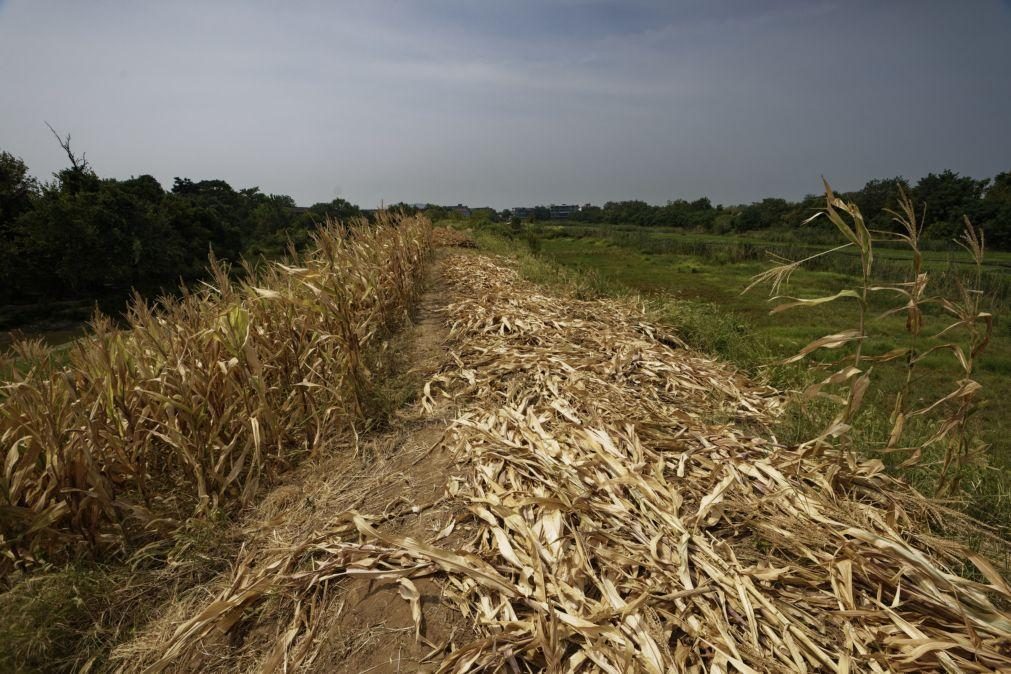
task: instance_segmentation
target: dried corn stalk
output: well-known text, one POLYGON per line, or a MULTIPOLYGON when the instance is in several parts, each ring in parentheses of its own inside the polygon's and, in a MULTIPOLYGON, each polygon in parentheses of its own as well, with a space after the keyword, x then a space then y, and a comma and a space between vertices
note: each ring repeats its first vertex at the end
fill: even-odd
POLYGON ((434 247, 449 247, 476 248, 476 244, 472 237, 467 233, 447 227, 438 227, 433 229, 432 234, 432 242, 434 247))
POLYGON ((221 264, 212 264, 213 279, 202 289, 162 303, 157 312, 138 300, 130 311, 127 330, 116 330, 108 319, 96 319, 93 336, 74 345, 68 367, 53 366, 50 352, 31 342, 14 346, 25 365, 0 387, 0 579, 11 570, 80 546, 109 550, 133 539, 155 537, 184 518, 248 503, 261 484, 315 448, 322 438, 348 432, 352 424, 367 421, 371 381, 366 359, 371 346, 403 317, 416 295, 430 247, 430 222, 420 217, 381 215, 378 222, 329 223, 316 233, 313 247, 295 265, 275 264, 235 282, 221 264))

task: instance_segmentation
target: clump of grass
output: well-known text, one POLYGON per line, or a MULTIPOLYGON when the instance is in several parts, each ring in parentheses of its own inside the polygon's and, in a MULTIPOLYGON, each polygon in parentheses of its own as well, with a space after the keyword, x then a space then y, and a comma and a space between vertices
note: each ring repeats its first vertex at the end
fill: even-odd
POLYGON ((0 595, 0 613, 5 617, 4 630, 0 631, 0 672, 106 671, 109 650, 150 619, 165 600, 211 578, 229 567, 236 540, 223 513, 217 512, 203 518, 188 520, 168 538, 155 541, 134 552, 125 564, 104 564, 85 559, 58 566, 47 567, 25 576, 0 595))
POLYGON ((741 318, 730 312, 714 311, 709 304, 674 300, 663 298, 656 301, 658 317, 665 323, 676 327, 678 336, 691 346, 705 353, 716 355, 744 368, 750 372, 755 372, 771 358, 771 352, 766 344, 741 318))
POLYGON ((75 344, 63 366, 38 342, 17 342, 3 360, 13 364, 10 380, 0 385, 0 454, 5 462, 0 478, 0 576, 84 552, 97 556, 166 537, 189 518, 246 505, 262 485, 334 436, 369 425, 375 395, 370 356, 376 343, 405 317, 416 296, 430 245, 431 225, 421 217, 381 214, 376 222, 327 223, 314 235, 314 244, 303 257, 251 270, 237 282, 225 265, 212 260, 212 280, 178 299, 163 299, 156 310, 137 299, 126 317, 127 329, 117 329, 107 317, 95 318, 92 336, 75 344))
POLYGON ((11 672, 28 671, 69 671, 82 669, 96 645, 103 639, 99 626, 103 621, 102 616, 111 608, 109 599, 116 588, 113 576, 100 567, 83 564, 27 579, 0 595, 0 609, 5 617, 3 633, 0 637, 0 669, 11 672))

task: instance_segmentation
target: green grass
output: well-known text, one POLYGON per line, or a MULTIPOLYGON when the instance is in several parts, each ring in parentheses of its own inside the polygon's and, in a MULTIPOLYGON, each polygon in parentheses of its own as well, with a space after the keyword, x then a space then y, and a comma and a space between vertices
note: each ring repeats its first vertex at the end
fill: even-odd
MULTIPOLYGON (((805 240, 802 232, 758 232, 723 236, 659 228, 627 227, 594 227, 570 225, 535 225, 525 236, 536 236, 545 241, 555 239, 590 240, 613 244, 648 255, 660 255, 706 261, 721 266, 754 263, 765 266, 771 254, 790 259, 801 259, 838 244, 838 240, 830 238, 832 232, 812 231, 806 233, 814 240, 805 240)), ((965 272, 971 263, 969 255, 952 241, 947 243, 934 241, 933 246, 944 245, 943 249, 931 249, 922 251, 924 269, 930 273, 934 287, 952 290, 955 274, 965 272)), ((1011 308, 1011 253, 1002 251, 988 253, 982 280, 983 288, 1000 308, 1011 308)), ((889 242, 876 244, 875 265, 879 279, 893 282, 905 279, 912 259, 911 251, 889 242)), ((834 272, 848 276, 858 274, 860 267, 859 253, 854 249, 845 249, 834 255, 813 260, 807 266, 813 271, 834 272)))
POLYGON ((92 671, 108 671, 110 649, 128 638, 155 616, 160 606, 174 595, 206 582, 227 568, 233 558, 239 541, 227 527, 228 520, 221 512, 214 512, 208 519, 190 521, 166 539, 138 550, 125 562, 100 563, 90 559, 81 559, 65 565, 48 567, 30 576, 24 576, 0 592, 0 612, 5 618, 4 630, 0 630, 0 672, 44 673, 82 671, 90 666, 92 671))
MULTIPOLYGON (((770 266, 761 257, 732 255, 741 237, 721 238, 660 231, 618 236, 582 228, 552 227, 530 230, 510 241, 491 235, 479 236, 480 243, 499 252, 520 251, 521 271, 534 281, 561 282, 583 288, 588 295, 636 292, 646 298, 662 320, 672 326, 694 347, 732 362, 751 374, 784 389, 798 389, 829 374, 814 367, 817 361, 790 367, 774 365, 818 337, 856 326, 857 304, 846 300, 771 315, 767 287, 741 294, 754 275, 770 266), (667 249, 656 240, 680 236, 686 244, 667 249), (679 251, 695 249, 696 255, 679 251)), ((978 363, 975 379, 984 386, 985 405, 976 418, 981 439, 990 444, 986 465, 967 469, 960 505, 978 519, 998 528, 1006 540, 1011 529, 1011 442, 1007 441, 1011 417, 1011 396, 1006 395, 1011 373, 1011 330, 999 312, 992 341, 978 363)), ((872 387, 850 442, 864 453, 881 458, 894 469, 903 457, 874 452, 887 438, 893 393, 906 375, 903 367, 897 363, 875 367, 872 387)), ((919 365, 913 389, 919 402, 932 401, 951 391, 961 372, 948 353, 940 353, 919 365)), ((799 270, 782 292, 804 298, 829 295, 853 284, 853 278, 843 265, 839 269, 799 270)), ((829 406, 809 404, 792 408, 776 431, 782 441, 799 442, 811 438, 833 411, 829 406)), ((880 353, 907 343, 903 315, 872 321, 870 328, 883 334, 869 353, 880 353)), ((938 458, 928 451, 919 467, 903 470, 912 484, 930 493, 938 458)), ((934 334, 949 323, 936 308, 926 313, 925 334, 934 334)), ((909 261, 908 252, 888 248, 878 259, 889 258, 885 265, 909 261)), ((938 250, 925 254, 927 270, 936 276, 943 267, 938 250)), ((871 314, 882 313, 894 298, 874 297, 871 314)), ((992 256, 991 264, 1011 259, 1006 253, 992 256)), ((819 357, 826 359, 840 354, 826 350, 819 357)), ((910 431, 921 436, 928 431, 923 426, 910 431)), ((990 273, 1008 275, 992 266, 990 273)))

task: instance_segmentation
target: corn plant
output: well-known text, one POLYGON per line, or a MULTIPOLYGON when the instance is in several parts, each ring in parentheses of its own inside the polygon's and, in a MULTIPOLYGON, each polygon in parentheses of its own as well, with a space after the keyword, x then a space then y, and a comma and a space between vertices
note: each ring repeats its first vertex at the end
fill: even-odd
POLYGON ((936 493, 947 496, 957 490, 964 467, 981 458, 986 447, 977 441, 969 422, 978 409, 981 386, 972 378, 976 359, 989 343, 993 324, 991 313, 984 311, 982 285, 984 250, 983 235, 965 218, 965 230, 959 243, 969 254, 975 266, 972 278, 955 280, 955 293, 929 294, 930 276, 923 268, 920 240, 923 222, 907 195, 900 192, 898 210, 888 211, 900 228, 897 232, 869 230, 858 207, 837 197, 825 182, 826 208, 810 218, 828 217, 845 241, 840 245, 798 261, 779 258, 770 269, 755 276, 746 290, 768 282, 773 300, 781 301, 771 313, 846 300, 856 302, 853 328, 816 339, 783 362, 796 363, 823 349, 846 349, 846 354, 831 364, 835 371, 806 389, 803 398, 823 397, 838 403, 838 411, 825 428, 801 447, 817 454, 832 446, 852 450, 848 437, 870 387, 873 368, 898 364, 905 370, 891 407, 890 431, 881 451, 906 453, 905 467, 920 462, 926 448, 940 447, 942 456, 937 470, 936 493), (796 298, 780 293, 795 271, 813 260, 853 247, 859 252, 861 272, 852 285, 832 295, 816 298, 796 298), (946 352, 956 360, 961 374, 948 394, 919 405, 913 404, 917 367, 927 359, 946 352), (874 275, 874 244, 883 241, 902 243, 911 251, 911 265, 906 280, 880 283, 874 275), (881 321, 896 314, 905 314, 906 345, 875 355, 868 355, 867 344, 887 336, 881 321), (925 307, 934 306, 954 321, 927 335, 925 307), (871 315, 871 298, 875 293, 899 299, 895 304, 876 317, 871 315), (931 431, 912 440, 909 423, 913 419, 927 424, 931 431))
POLYGON ((0 574, 79 548, 97 553, 165 534, 188 518, 248 504, 261 486, 327 441, 370 421, 371 373, 366 362, 378 339, 396 327, 415 300, 430 245, 430 224, 423 218, 381 213, 376 222, 325 223, 316 233, 306 255, 240 275, 212 257, 208 282, 160 302, 156 310, 137 297, 126 316, 127 329, 117 329, 109 318, 96 317, 91 335, 73 345, 67 366, 55 365, 50 351, 37 342, 18 341, 2 362, 13 362, 10 379, 0 386, 0 574))

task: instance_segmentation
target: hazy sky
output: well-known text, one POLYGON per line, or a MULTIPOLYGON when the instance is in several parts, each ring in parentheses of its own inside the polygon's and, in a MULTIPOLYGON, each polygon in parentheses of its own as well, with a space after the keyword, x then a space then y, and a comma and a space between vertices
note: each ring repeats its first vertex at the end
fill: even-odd
POLYGON ((773 195, 795 198, 818 190, 822 173, 840 189, 858 188, 868 177, 918 176, 947 167, 981 178, 1011 168, 1011 4, 1005 0, 899 1, 756 1, 461 0, 329 2, 248 0, 0 0, 0 148, 24 157, 35 175, 46 178, 66 162, 43 120, 71 136, 102 177, 152 174, 168 186, 174 176, 226 179, 236 187, 257 186, 307 204, 340 196, 367 207, 398 201, 507 206, 639 198, 652 202, 709 195, 717 202, 738 203, 773 195))

